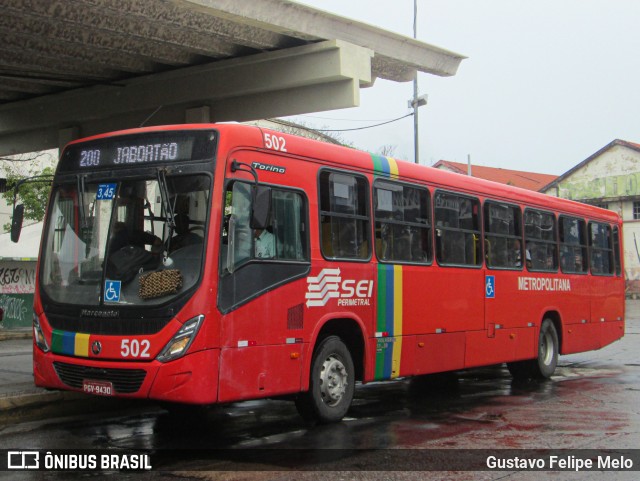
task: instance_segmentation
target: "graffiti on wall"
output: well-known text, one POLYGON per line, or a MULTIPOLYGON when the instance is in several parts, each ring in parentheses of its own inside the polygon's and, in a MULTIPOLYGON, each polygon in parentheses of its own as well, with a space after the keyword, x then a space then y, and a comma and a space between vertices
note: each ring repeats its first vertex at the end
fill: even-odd
POLYGON ((2 261, 0 264, 0 306, 4 312, 3 320, 0 326, 5 328, 24 327, 28 327, 31 323, 33 300, 33 295, 35 291, 36 265, 35 261, 2 261))
POLYGON ((20 321, 29 317, 28 312, 32 306, 27 304, 28 299, 21 297, 15 297, 10 295, 2 294, 0 296, 0 308, 2 308, 4 312, 4 321, 12 321, 10 320, 20 321))
POLYGON ((5 294, 27 294, 34 293, 35 289, 35 263, 29 262, 17 263, 19 262, 4 262, 0 264, 0 293, 5 294))

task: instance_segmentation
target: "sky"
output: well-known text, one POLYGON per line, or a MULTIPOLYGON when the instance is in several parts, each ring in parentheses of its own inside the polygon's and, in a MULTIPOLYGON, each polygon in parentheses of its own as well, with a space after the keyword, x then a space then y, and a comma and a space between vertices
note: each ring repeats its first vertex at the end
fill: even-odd
MULTIPOLYGON (((441 159, 466 163, 469 155, 473 164, 559 175, 567 171, 615 139, 640 143, 640 0, 418 0, 418 40, 467 56, 454 77, 441 77, 419 73, 419 95, 428 94, 428 105, 420 108, 419 120, 420 164, 431 165, 441 159)), ((413 95, 413 83, 399 83, 377 79, 373 87, 361 90, 361 106, 288 118, 316 128, 349 129, 371 125, 410 113, 407 102, 413 95)), ((413 0, 296 0, 301 3, 413 37, 413 0)), ((363 150, 376 151, 383 145, 395 146, 394 158, 414 161, 413 118, 409 118, 383 126, 340 134, 344 140, 363 150)))

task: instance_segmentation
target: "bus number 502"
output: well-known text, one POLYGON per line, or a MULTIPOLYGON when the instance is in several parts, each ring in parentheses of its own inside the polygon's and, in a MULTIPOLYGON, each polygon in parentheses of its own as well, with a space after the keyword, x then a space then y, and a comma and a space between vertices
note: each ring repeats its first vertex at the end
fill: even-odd
POLYGON ((149 352, 150 345, 150 341, 146 339, 139 341, 136 339, 123 339, 121 342, 121 356, 123 357, 146 358, 150 357, 149 352))

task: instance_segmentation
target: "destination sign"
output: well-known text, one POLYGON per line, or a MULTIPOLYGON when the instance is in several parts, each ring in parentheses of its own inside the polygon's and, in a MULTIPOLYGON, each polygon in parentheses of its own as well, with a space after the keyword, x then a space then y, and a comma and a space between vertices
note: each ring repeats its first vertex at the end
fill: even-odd
POLYGON ((117 137, 112 137, 71 145, 63 152, 59 167, 59 172, 90 170, 94 169, 120 167, 133 167, 153 164, 212 159, 215 153, 216 135, 211 131, 167 131, 117 137))

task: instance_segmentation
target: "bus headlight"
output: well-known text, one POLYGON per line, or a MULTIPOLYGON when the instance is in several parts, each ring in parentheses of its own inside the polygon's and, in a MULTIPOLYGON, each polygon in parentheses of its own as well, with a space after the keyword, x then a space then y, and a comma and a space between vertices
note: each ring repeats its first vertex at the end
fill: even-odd
POLYGON ((33 316, 33 323, 34 339, 37 346, 44 352, 49 352, 50 349, 47 343, 46 339, 40 326, 38 317, 35 313, 33 316))
POLYGON ((164 363, 178 358, 185 354, 196 335, 202 322, 204 319, 204 315, 200 315, 187 321, 168 343, 156 358, 159 361, 164 363))

